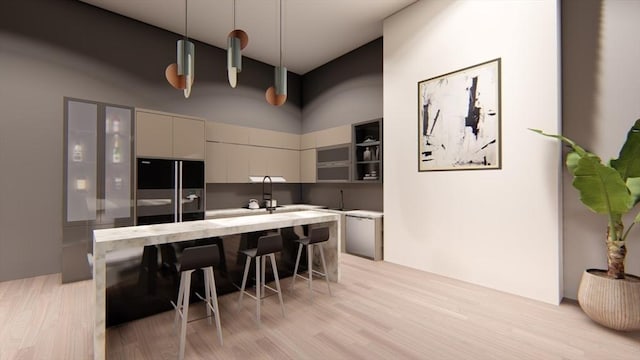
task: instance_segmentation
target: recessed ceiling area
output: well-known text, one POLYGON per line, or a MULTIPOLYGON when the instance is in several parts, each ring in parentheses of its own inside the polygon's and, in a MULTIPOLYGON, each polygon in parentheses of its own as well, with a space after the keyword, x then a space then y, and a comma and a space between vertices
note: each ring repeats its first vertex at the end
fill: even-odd
MULTIPOLYGON (((383 19, 418 0, 282 0, 283 20, 282 44, 284 65, 291 71, 301 75, 381 36, 383 19)), ((249 34, 249 43, 242 55, 273 65, 279 64, 279 15, 278 0, 235 0, 235 25, 249 34)), ((234 27, 234 0, 188 0, 187 27, 188 37, 223 49, 227 48, 227 36, 234 27)), ((81 0, 81 1, 110 11, 178 34, 176 41, 185 33, 185 0, 126 1, 122 0, 81 0)))

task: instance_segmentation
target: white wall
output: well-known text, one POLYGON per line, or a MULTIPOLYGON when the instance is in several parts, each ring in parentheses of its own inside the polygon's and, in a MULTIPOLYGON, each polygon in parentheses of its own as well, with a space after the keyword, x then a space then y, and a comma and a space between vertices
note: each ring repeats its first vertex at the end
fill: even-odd
POLYGON ((539 128, 552 132, 560 131, 558 6, 556 1, 515 1, 434 0, 418 2, 384 22, 384 152, 385 260, 549 303, 558 303, 562 295, 560 219, 560 145, 534 134, 526 128, 539 128), (502 59, 502 170, 417 172, 417 82, 498 57, 502 59))
MULTIPOLYGON (((640 48, 636 35, 640 33, 640 24, 637 20, 640 13, 640 2, 611 0, 598 1, 566 0, 563 4, 563 126, 565 134, 605 160, 616 157, 630 127, 640 115, 640 69, 637 65, 640 61, 640 48)), ((605 236, 607 223, 603 216, 592 213, 580 202, 578 193, 571 185, 571 176, 564 174, 564 267, 565 297, 577 299, 577 291, 583 271, 588 268, 606 268, 605 236)), ((626 272, 640 276, 640 231, 636 227, 629 236, 626 272)))

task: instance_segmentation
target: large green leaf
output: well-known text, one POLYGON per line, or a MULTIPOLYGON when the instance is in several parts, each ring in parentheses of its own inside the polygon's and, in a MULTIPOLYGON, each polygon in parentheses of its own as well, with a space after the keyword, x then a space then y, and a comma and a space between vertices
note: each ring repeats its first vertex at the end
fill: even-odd
POLYGON ((635 206, 640 200, 640 177, 635 177, 631 178, 627 178, 626 183, 627 187, 631 193, 633 200, 633 205, 635 206))
POLYGON ((580 192, 581 201, 592 210, 597 213, 615 215, 625 214, 633 207, 633 198, 626 186, 619 173, 613 168, 603 165, 597 156, 583 156, 579 160, 574 173, 575 177, 572 185, 580 192))
POLYGON ((627 178, 640 177, 640 120, 637 120, 627 134, 627 138, 620 151, 619 158, 615 160, 611 160, 611 166, 619 172, 623 180, 626 182, 627 178))

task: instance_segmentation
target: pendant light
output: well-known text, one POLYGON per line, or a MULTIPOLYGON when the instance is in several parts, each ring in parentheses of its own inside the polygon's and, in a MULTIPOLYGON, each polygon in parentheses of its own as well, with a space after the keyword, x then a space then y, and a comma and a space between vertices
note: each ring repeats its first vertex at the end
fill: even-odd
POLYGON ((233 0, 233 29, 229 34, 227 40, 227 60, 228 80, 231 87, 235 88, 237 84, 237 74, 241 72, 242 68, 242 58, 241 51, 248 45, 248 36, 245 31, 236 28, 236 0, 233 0))
POLYGON ((286 102, 287 96, 287 68, 283 66, 282 32, 282 0, 279 0, 279 26, 280 24, 279 33, 279 66, 274 68, 274 86, 269 87, 266 91, 265 96, 267 102, 272 105, 277 106, 281 106, 286 102))
POLYGON ((184 38, 177 41, 177 63, 173 63, 168 66, 165 71, 165 75, 169 83, 176 89, 183 89, 185 98, 190 97, 191 89, 194 79, 194 61, 195 47, 193 43, 188 40, 188 25, 187 21, 188 11, 188 0, 185 0, 185 29, 184 38))

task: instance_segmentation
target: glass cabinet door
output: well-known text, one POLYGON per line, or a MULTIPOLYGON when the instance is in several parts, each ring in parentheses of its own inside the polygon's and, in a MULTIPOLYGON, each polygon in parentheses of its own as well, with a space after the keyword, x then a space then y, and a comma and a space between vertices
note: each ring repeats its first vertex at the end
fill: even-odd
POLYGON ((96 161, 97 147, 97 130, 98 108, 97 104, 69 100, 66 104, 67 120, 65 124, 66 148, 65 170, 66 182, 66 223, 96 220, 96 197, 98 188, 97 179, 97 165, 96 161))
POLYGON ((104 170, 104 211, 101 219, 101 223, 112 223, 117 219, 132 219, 132 164, 133 122, 132 109, 110 106, 106 105, 105 109, 104 170))

